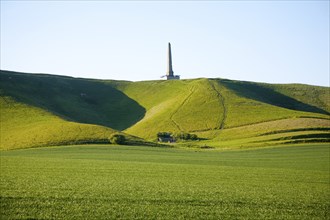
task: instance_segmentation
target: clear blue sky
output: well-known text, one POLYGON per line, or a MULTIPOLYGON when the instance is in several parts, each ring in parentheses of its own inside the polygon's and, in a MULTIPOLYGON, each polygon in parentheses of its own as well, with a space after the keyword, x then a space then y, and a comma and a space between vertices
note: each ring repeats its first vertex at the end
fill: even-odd
POLYGON ((126 1, 7 1, 1 0, 1 69, 37 73, 47 73, 80 77, 137 81, 158 79, 166 73, 166 58, 168 41, 172 43, 173 68, 175 74, 179 74, 183 78, 197 78, 201 77, 230 79, 274 83, 300 83, 329 86, 329 1, 190 1, 148 1, 142 2, 126 1))

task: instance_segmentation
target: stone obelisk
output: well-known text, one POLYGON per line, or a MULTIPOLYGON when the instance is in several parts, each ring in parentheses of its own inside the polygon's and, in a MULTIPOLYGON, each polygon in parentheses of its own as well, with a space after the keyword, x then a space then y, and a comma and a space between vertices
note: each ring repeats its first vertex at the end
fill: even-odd
POLYGON ((168 64, 167 68, 167 72, 166 74, 168 78, 174 77, 174 75, 172 74, 174 74, 172 66, 172 60, 171 49, 171 45, 172 44, 168 43, 168 61, 167 65, 168 64))
POLYGON ((168 53, 167 68, 166 76, 167 80, 180 79, 180 76, 178 75, 174 75, 174 72, 172 66, 172 58, 171 49, 171 45, 172 44, 168 43, 168 53))

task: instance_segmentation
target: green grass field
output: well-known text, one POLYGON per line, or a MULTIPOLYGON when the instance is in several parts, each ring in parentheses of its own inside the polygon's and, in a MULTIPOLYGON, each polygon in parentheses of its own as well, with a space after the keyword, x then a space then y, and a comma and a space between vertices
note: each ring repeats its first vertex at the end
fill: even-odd
POLYGON ((202 79, 134 82, 124 81, 85 79, 43 74, 28 74, 0 70, 0 219, 330 219, 330 117, 330 95, 328 87, 293 84, 281 85, 238 81, 222 79, 202 79), (182 141, 169 145, 163 145, 155 142, 157 132, 187 132, 199 135, 198 141, 182 141), (125 135, 127 146, 106 145, 114 133, 125 135))
POLYGON ((1 219, 326 219, 330 219, 329 144, 312 144, 252 150, 223 151, 127 146, 93 145, 53 147, 6 151, 1 151, 0 197, 1 219))

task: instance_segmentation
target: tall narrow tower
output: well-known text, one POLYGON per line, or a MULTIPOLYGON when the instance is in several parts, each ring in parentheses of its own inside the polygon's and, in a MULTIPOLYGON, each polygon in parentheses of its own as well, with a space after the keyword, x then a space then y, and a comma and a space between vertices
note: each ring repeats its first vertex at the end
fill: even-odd
POLYGON ((174 74, 172 66, 172 58, 171 49, 171 45, 172 44, 168 43, 168 54, 167 71, 166 76, 167 80, 176 79, 180 79, 180 76, 178 75, 174 75, 174 74))
POLYGON ((173 76, 174 71, 173 73, 172 62, 172 58, 171 49, 171 45, 172 44, 168 43, 168 57, 167 70, 167 74, 165 75, 173 77, 174 75, 173 76))

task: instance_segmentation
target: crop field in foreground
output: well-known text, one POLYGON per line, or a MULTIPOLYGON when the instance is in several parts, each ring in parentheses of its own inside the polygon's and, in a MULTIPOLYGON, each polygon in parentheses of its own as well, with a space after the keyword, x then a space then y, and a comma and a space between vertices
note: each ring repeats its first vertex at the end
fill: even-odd
POLYGON ((329 181, 329 144, 302 145, 241 151, 191 150, 172 148, 161 148, 126 146, 68 146, 6 151, 1 151, 1 198, 1 219, 329 219, 330 194, 329 181))

